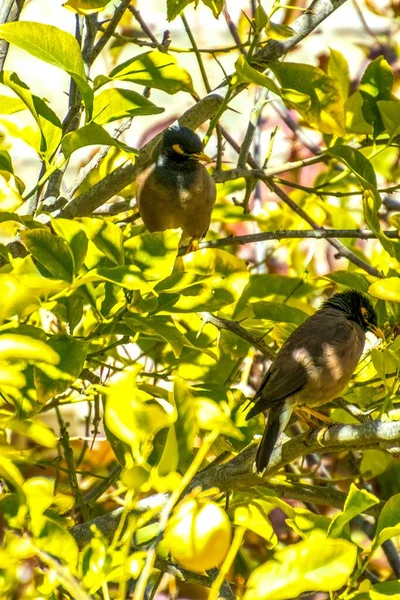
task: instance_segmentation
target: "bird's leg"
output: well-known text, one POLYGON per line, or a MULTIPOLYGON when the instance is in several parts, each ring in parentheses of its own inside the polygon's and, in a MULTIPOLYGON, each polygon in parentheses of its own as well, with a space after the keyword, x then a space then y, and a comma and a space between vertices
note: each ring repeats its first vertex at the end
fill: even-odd
POLYGON ((197 251, 199 248, 199 239, 197 238, 191 238, 187 247, 185 251, 185 255, 186 254, 197 251))
POLYGON ((309 407, 305 406, 301 406, 300 410, 305 412, 313 416, 317 419, 331 425, 335 422, 330 418, 309 407))
POLYGON ((312 430, 316 429, 316 424, 314 419, 310 418, 306 415, 304 413, 301 408, 294 408, 293 412, 296 414, 301 421, 305 422, 308 427, 312 430))

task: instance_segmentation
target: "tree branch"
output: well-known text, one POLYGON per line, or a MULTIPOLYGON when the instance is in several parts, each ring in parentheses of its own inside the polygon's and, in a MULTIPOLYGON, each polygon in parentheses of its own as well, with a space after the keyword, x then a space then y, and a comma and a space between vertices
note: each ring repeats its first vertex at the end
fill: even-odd
MULTIPOLYGON (((317 229, 315 230, 282 230, 237 236, 230 236, 215 240, 200 243, 200 248, 217 248, 236 244, 241 245, 266 241, 290 239, 328 239, 332 238, 355 239, 361 239, 365 240, 372 239, 377 239, 377 236, 371 231, 356 229, 352 230, 326 229, 321 230, 317 229)), ((393 239, 399 239, 399 232, 396 230, 389 230, 384 232, 387 237, 393 239)))
MULTIPOLYGON (((344 492, 332 488, 270 479, 288 464, 310 453, 341 452, 345 450, 388 449, 400 445, 400 421, 389 422, 371 421, 357 425, 335 425, 301 434, 274 448, 268 468, 263 478, 252 473, 252 465, 255 457, 257 445, 253 443, 244 449, 230 461, 214 467, 210 466, 196 475, 188 487, 187 492, 198 486, 204 489, 217 488, 221 491, 246 490, 255 486, 261 486, 283 499, 293 499, 342 509, 347 496, 344 492)), ((92 536, 91 525, 96 525, 106 538, 111 538, 120 519, 124 508, 118 508, 112 512, 72 528, 71 532, 80 547, 88 543, 92 536)), ((155 494, 139 501, 133 511, 139 514, 164 505, 168 498, 168 494, 155 494)), ((379 504, 366 511, 375 517, 379 514, 383 504, 379 504)))

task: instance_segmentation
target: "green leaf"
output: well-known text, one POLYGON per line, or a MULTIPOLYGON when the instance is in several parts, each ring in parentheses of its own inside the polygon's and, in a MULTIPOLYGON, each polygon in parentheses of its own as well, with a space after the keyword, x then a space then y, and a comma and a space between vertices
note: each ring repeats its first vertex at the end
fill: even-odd
MULTIPOLYGON (((0 71, 0 82, 10 88, 16 94, 17 94, 26 107, 30 112, 35 120, 40 132, 40 141, 39 146, 35 147, 36 151, 44 154, 48 160, 50 159, 60 143, 62 135, 62 126, 58 117, 50 107, 40 98, 32 94, 28 86, 20 80, 17 74, 9 71, 0 71)), ((10 25, 14 25, 14 22, 6 25, 0 26, 0 32, 2 27, 10 25)))
POLYGON ((159 114, 165 111, 165 109, 156 105, 138 93, 132 90, 120 88, 110 88, 99 93, 94 97, 93 119, 97 124, 102 125, 126 117, 130 117, 159 114))
POLYGON ((67 284, 62 281, 47 279, 37 275, 14 275, 7 273, 0 273, 0 285, 3 293, 3 297, 0 306, 0 319, 4 319, 9 318, 15 315, 26 316, 35 311, 40 305, 40 298, 45 298, 63 290, 67 284))
POLYGON ((171 473, 175 473, 178 467, 179 456, 177 436, 175 426, 171 425, 168 431, 162 454, 157 466, 157 480, 160 478, 167 477, 171 473))
POLYGON ((33 535, 39 535, 44 523, 42 517, 45 510, 53 504, 54 488, 54 481, 43 477, 32 477, 23 484, 23 489, 30 512, 33 535))
POLYGON ((62 142, 62 148, 65 158, 69 158, 73 152, 83 147, 94 145, 100 145, 113 146, 120 150, 129 154, 135 155, 137 154, 137 150, 112 137, 102 126, 95 123, 91 123, 64 135, 62 142))
POLYGON ((362 456, 360 467, 360 472, 363 477, 367 479, 375 478, 385 472, 389 465, 392 461, 392 457, 386 452, 378 450, 374 450, 364 450, 362 456))
POLYGON ((202 0, 202 3, 209 8, 212 12, 215 18, 218 18, 223 8, 225 1, 226 0, 202 0))
POLYGON ((186 6, 194 2, 196 0, 167 0, 167 18, 169 22, 175 19, 186 6))
POLYGON ((347 166, 358 178, 362 186, 368 189, 372 186, 376 188, 377 184, 376 175, 373 167, 370 161, 359 151, 349 146, 339 145, 328 149, 326 153, 335 158, 347 166))
POLYGON ((293 90, 299 93, 310 97, 311 103, 309 107, 304 107, 300 104, 289 103, 290 107, 295 108, 309 124, 324 133, 341 136, 345 134, 344 123, 344 107, 339 84, 319 68, 307 64, 284 62, 270 62, 269 66, 276 76, 282 88, 286 90, 293 90))
POLYGON ((392 537, 400 535, 400 494, 396 494, 387 501, 380 513, 377 524, 375 536, 372 545, 374 549, 379 546, 392 537))
POLYGON ((358 134, 368 135, 373 133, 373 126, 365 120, 362 109, 363 105, 363 99, 359 91, 355 91, 346 101, 344 106, 345 110, 346 131, 358 134))
POLYGON ((386 130, 390 137, 389 143, 391 143, 394 137, 400 135, 400 103, 398 100, 386 101, 382 100, 377 102, 377 106, 383 122, 385 130, 386 130))
POLYGON ((269 39, 278 40, 283 40, 288 39, 294 35, 295 35, 295 30, 288 25, 275 23, 269 20, 269 24, 266 28, 266 32, 269 39))
POLYGON ((7 422, 7 427, 14 432, 29 438, 41 446, 49 448, 53 448, 57 446, 58 438, 48 426, 38 421, 15 419, 7 422))
POLYGON ((344 57, 342 53, 330 47, 330 57, 328 65, 328 74, 331 78, 337 82, 338 87, 340 90, 343 101, 347 100, 351 81, 350 76, 348 62, 344 57))
POLYGON ((34 373, 34 381, 37 393, 38 400, 41 404, 45 404, 50 399, 63 392, 70 387, 72 381, 78 377, 82 370, 86 359, 88 343, 80 341, 64 334, 60 334, 50 339, 47 343, 57 354, 60 358, 60 362, 58 368, 64 374, 71 376, 64 379, 57 378, 53 378, 46 374, 39 368, 35 366, 34 373))
POLYGON ((86 256, 88 245, 88 238, 77 221, 59 218, 55 219, 51 219, 52 226, 55 232, 59 237, 63 238, 68 245, 72 255, 74 266, 74 274, 77 276, 84 262, 86 256))
POLYGON ((369 291, 370 294, 375 297, 387 301, 400 302, 400 278, 394 277, 389 277, 375 282, 370 286, 369 291))
POLYGON ((362 489, 359 489, 352 483, 344 506, 343 511, 335 516, 332 521, 327 534, 332 538, 345 537, 345 528, 352 519, 361 514, 367 511, 367 509, 379 503, 379 499, 375 496, 367 491, 362 489))
POLYGON ((151 286, 144 280, 143 275, 139 268, 134 265, 127 265, 129 266, 113 267, 101 267, 91 270, 84 276, 77 280, 76 285, 79 286, 94 281, 107 281, 129 290, 138 290, 144 293, 149 292, 152 290, 151 286))
POLYGON ((379 101, 392 99, 392 91, 394 80, 394 75, 390 66, 383 56, 379 56, 369 64, 360 81, 359 90, 364 101, 362 109, 365 120, 374 127, 374 138, 384 131, 385 127, 377 103, 379 101))
POLYGON ((281 97, 281 91, 277 85, 273 80, 257 70, 250 66, 245 57, 242 54, 238 59, 235 64, 236 76, 236 83, 241 84, 239 83, 245 82, 254 83, 263 87, 265 87, 280 97, 281 97))
POLYGON ((59 354, 46 343, 40 340, 23 335, 13 334, 4 334, 0 336, 0 360, 23 360, 35 362, 39 361, 53 365, 57 365, 60 360, 59 354))
POLYGON ((87 81, 82 57, 79 45, 74 36, 52 25, 26 21, 17 21, 0 25, 0 37, 28 52, 32 55, 67 72, 72 77, 81 93, 89 117, 91 116, 93 104, 93 93, 87 81))
POLYGON ((63 7, 67 8, 81 15, 88 15, 97 13, 103 10, 110 2, 110 0, 67 0, 63 5, 63 7))
POLYGON ((343 145, 341 146, 334 146, 327 151, 328 154, 336 158, 346 165, 356 176, 364 189, 363 198, 364 217, 368 226, 378 237, 383 247, 391 256, 395 256, 395 250, 392 242, 385 235, 381 230, 380 223, 378 216, 378 211, 381 205, 381 198, 376 186, 377 186, 376 174, 370 161, 358 150, 343 145))
POLYGON ((141 54, 128 60, 115 68, 111 71, 108 77, 100 76, 96 77, 95 82, 95 90, 109 80, 121 80, 139 84, 162 90, 170 94, 174 94, 180 91, 184 91, 192 94, 194 90, 191 76, 186 70, 179 67, 176 59, 171 55, 156 50, 141 54))
POLYGON ((141 444, 152 438, 162 429, 170 426, 174 420, 174 410, 172 406, 166 403, 154 402, 151 396, 140 390, 136 386, 136 378, 137 374, 135 370, 125 370, 107 391, 107 397, 105 407, 105 421, 107 426, 116 437, 130 446, 135 458, 140 460, 141 444))
POLYGON ((269 549, 277 545, 277 537, 268 516, 275 506, 267 501, 260 498, 254 497, 249 499, 246 493, 243 502, 237 502, 234 495, 233 503, 230 507, 234 514, 233 521, 235 525, 244 527, 263 537, 268 543, 269 549))
POLYGON ((244 289, 233 315, 236 318, 243 310, 247 308, 248 304, 256 300, 264 300, 268 297, 278 296, 298 298, 309 296, 315 289, 313 286, 302 279, 297 277, 290 277, 279 275, 265 275, 257 274, 251 276, 249 281, 244 289))
POLYGON ((52 234, 48 231, 44 229, 34 229, 21 232, 21 238, 27 249, 38 262, 54 277, 72 283, 74 276, 74 259, 71 251, 67 243, 62 239, 52 234))
POLYGON ((340 285, 350 288, 355 289, 364 293, 368 292, 369 282, 367 278, 364 274, 351 271, 340 270, 331 273, 324 276, 328 280, 340 285))
POLYGON ((152 338, 167 342, 170 344, 176 358, 180 357, 183 347, 188 347, 207 354, 216 360, 215 354, 211 350, 195 347, 176 326, 172 318, 167 316, 144 316, 132 314, 123 318, 133 333, 141 333, 152 338))
POLYGON ((247 589, 242 600, 284 600, 290 598, 295 598, 304 592, 333 592, 344 586, 356 565, 357 555, 357 546, 347 540, 327 538, 320 531, 308 539, 275 552, 273 559, 266 562, 260 567, 256 568, 250 576, 247 589))
POLYGON ((177 419, 174 425, 176 434, 179 463, 178 463, 182 470, 186 470, 193 457, 193 449, 195 438, 197 433, 196 410, 193 396, 189 387, 185 379, 181 378, 177 373, 174 373, 173 391, 170 394, 170 403, 175 406, 177 413, 177 419))
POLYGON ((22 110, 25 110, 27 107, 23 101, 17 98, 12 97, 3 95, 0 95, 0 114, 4 115, 7 114, 13 114, 22 110))
POLYGON ((180 230, 167 230, 163 232, 144 233, 131 238, 125 242, 125 253, 127 263, 133 264, 141 270, 146 281, 155 281, 162 280, 171 274, 176 260, 181 233, 180 230))
POLYGON ((124 265, 124 259, 123 236, 121 229, 113 223, 104 219, 94 218, 82 218, 78 220, 82 225, 87 236, 104 255, 113 263, 118 266, 124 265))
POLYGON ((36 546, 45 552, 55 557, 63 563, 67 565, 72 574, 76 574, 79 554, 77 543, 71 534, 57 523, 46 517, 45 523, 40 532, 40 535, 34 540, 36 546))
POLYGON ((278 322, 293 323, 297 325, 302 324, 309 315, 297 308, 283 304, 272 302, 261 301, 259 302, 251 303, 249 306, 253 312, 254 316, 258 319, 263 319, 278 322))

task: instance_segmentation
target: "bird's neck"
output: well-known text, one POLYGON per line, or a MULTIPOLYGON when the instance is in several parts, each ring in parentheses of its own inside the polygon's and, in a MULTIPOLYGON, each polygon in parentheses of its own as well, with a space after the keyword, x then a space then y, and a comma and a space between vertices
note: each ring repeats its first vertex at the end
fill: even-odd
POLYGON ((330 305, 324 307, 321 311, 317 311, 325 315, 330 316, 341 317, 347 320, 349 320, 355 323, 360 326, 361 329, 364 329, 362 324, 359 319, 358 319, 354 317, 350 314, 345 311, 330 305))
POLYGON ((157 166, 167 168, 173 171, 179 171, 194 172, 197 168, 197 161, 178 154, 171 155, 161 154, 157 160, 157 166))

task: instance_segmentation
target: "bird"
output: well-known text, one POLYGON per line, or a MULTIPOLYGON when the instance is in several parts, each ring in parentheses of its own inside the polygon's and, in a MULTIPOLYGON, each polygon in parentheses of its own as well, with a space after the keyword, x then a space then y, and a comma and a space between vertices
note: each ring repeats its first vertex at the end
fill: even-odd
POLYGON ((370 330, 378 337, 382 338, 383 334, 377 323, 377 315, 369 299, 362 293, 356 290, 349 290, 335 294, 323 304, 321 308, 303 322, 289 337, 280 349, 270 366, 258 390, 251 401, 254 405, 248 413, 246 420, 268 410, 265 429, 257 451, 253 470, 262 476, 268 466, 272 452, 280 435, 286 427, 293 412, 298 409, 318 416, 314 409, 336 398, 347 385, 363 353, 366 331, 370 330))
POLYGON ((204 153, 202 143, 198 135, 192 130, 186 127, 175 125, 165 130, 162 139, 161 150, 156 162, 138 174, 136 182, 137 186, 136 197, 140 215, 145 225, 150 232, 162 231, 169 229, 182 228, 182 235, 180 245, 188 245, 188 250, 194 249, 199 240, 205 236, 210 225, 212 212, 216 197, 216 187, 212 178, 204 166, 199 161, 211 162, 210 158, 204 153))

